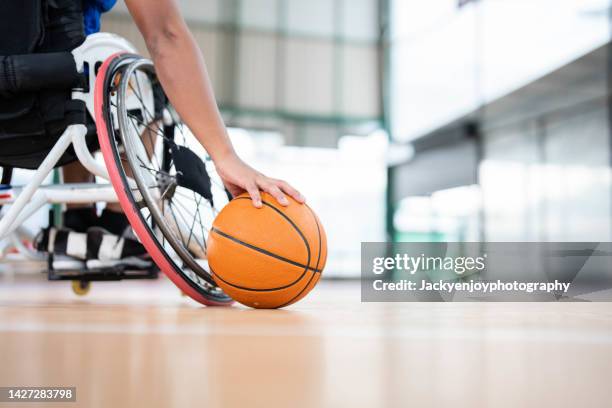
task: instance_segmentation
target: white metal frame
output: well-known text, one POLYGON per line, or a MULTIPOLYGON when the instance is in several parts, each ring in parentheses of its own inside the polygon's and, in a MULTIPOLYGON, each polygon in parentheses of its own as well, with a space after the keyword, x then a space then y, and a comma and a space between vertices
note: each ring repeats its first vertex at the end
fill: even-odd
MULTIPOLYGON (((91 183, 71 184, 42 185, 44 181, 53 170, 67 149, 72 145, 80 163, 93 174, 108 181, 108 173, 103 163, 96 159, 86 145, 86 126, 78 124, 68 126, 26 185, 2 191, 4 198, 0 198, 0 204, 9 206, 0 219, 0 251, 3 243, 10 242, 28 259, 39 259, 36 253, 22 246, 19 236, 23 234, 19 227, 34 213, 46 204, 90 203, 101 202, 118 202, 117 197, 111 185, 91 183)), ((97 33, 87 37, 86 41, 73 52, 78 72, 84 72, 87 65, 89 74, 89 91, 74 90, 71 98, 84 101, 91 116, 95 118, 94 107, 95 68, 111 55, 120 52, 136 53, 135 48, 126 40, 116 35, 107 33, 97 33)))

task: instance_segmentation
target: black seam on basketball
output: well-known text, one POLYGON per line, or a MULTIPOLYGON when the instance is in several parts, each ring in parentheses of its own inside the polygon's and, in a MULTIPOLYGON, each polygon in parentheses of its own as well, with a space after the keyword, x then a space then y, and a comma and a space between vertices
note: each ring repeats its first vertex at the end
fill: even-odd
MULTIPOLYGON (((300 229, 292 220, 276 207, 269 203, 262 199, 262 204, 268 207, 273 210, 279 215, 285 219, 296 231, 302 239, 306 247, 307 251, 307 262, 306 266, 309 270, 310 268, 311 254, 310 245, 303 233, 300 229)), ((239 197, 235 200, 251 200, 251 197, 239 197)))
MULTIPOLYGON (((220 275, 215 273, 211 267, 211 273, 212 273, 225 283, 231 286, 239 289, 260 292, 270 292, 288 288, 296 284, 301 281, 309 270, 313 271, 313 276, 316 272, 310 266, 311 255, 310 246, 302 232, 295 223, 279 210, 267 202, 262 199, 262 204, 270 208, 285 219, 293 227, 303 240, 307 250, 307 265, 301 265, 305 269, 300 276, 294 281, 287 285, 281 287, 264 289, 258 289, 243 287, 233 284, 223 279, 220 275)), ((214 232, 221 236, 220 231, 213 227, 212 227, 210 232, 214 232)), ((246 199, 250 201, 250 197, 238 197, 234 199, 236 200, 246 199)), ((225 238, 230 239, 236 239, 226 234, 225 238)), ((252 247, 254 249, 261 250, 260 248, 252 247)), ((247 243, 239 242, 241 244, 245 244, 247 243)), ((246 247, 250 247, 249 245, 245 245, 246 247)))
MULTIPOLYGON (((307 261, 305 267, 304 274, 299 278, 301 279, 306 272, 310 269, 311 256, 311 252, 310 245, 303 233, 300 229, 290 218, 277 208, 264 200, 262 200, 262 204, 268 207, 274 211, 279 215, 285 219, 296 231, 302 239, 306 247, 307 251, 307 261)), ((250 197, 238 197, 237 200, 244 199, 250 200, 250 197)))
MULTIPOLYGON (((281 287, 266 289, 262 289, 246 287, 234 284, 223 279, 220 275, 216 273, 210 265, 209 265, 212 275, 220 280, 226 284, 232 287, 243 290, 257 292, 272 292, 286 289, 291 287, 300 282, 304 277, 307 271, 300 276, 297 280, 288 285, 281 287)), ((313 276, 317 273, 312 271, 311 271, 313 276)), ((275 307, 280 307, 279 305, 275 307)))
MULTIPOLYGON (((321 256, 321 249, 322 243, 320 230, 319 223, 316 216, 310 207, 306 205, 306 206, 312 215, 314 220, 317 227, 318 237, 318 256, 316 266, 317 271, 318 269, 321 256)), ((315 275, 314 272, 311 277, 307 283, 300 291, 300 292, 288 301, 277 307, 281 308, 287 306, 291 304, 298 298, 299 298, 306 289, 311 283, 315 275)), ((320 280, 320 275, 319 278, 320 280)))
POLYGON ((312 271, 320 274, 321 270, 293 261, 289 259, 266 250, 245 242, 226 233, 214 227, 211 230, 211 231, 238 244, 276 259, 290 264, 296 266, 300 268, 304 268, 312 271))

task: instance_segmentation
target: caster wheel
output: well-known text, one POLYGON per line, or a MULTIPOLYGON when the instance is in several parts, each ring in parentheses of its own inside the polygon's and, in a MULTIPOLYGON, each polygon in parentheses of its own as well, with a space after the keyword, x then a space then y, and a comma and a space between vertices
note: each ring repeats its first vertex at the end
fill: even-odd
POLYGON ((79 296, 84 296, 88 294, 91 288, 91 283, 87 281, 73 280, 72 283, 72 289, 75 294, 79 296))

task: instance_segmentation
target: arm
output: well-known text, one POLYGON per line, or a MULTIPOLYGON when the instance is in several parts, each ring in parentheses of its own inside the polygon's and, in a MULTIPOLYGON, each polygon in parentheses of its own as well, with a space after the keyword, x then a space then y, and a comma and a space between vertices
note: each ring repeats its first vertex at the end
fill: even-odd
POLYGON ((129 11, 143 36, 156 68, 160 82, 173 105, 184 121, 211 156, 220 175, 229 191, 234 195, 247 191, 256 207, 261 207, 260 189, 271 194, 283 205, 289 204, 284 194, 288 194, 300 202, 304 202, 303 196, 286 182, 270 178, 251 168, 238 157, 233 148, 217 106, 202 54, 179 11, 176 0, 126 0, 129 11))

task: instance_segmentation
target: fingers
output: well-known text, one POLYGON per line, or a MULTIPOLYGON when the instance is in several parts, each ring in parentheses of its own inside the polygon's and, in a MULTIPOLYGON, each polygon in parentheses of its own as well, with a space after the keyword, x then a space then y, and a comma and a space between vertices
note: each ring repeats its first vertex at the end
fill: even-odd
POLYGON ((260 208, 262 207, 262 203, 261 196, 259 190, 259 189, 256 183, 252 183, 252 184, 247 185, 245 189, 246 189, 251 198, 253 204, 256 208, 260 208))
POLYGON ((261 208, 263 204, 262 201, 260 190, 268 193, 275 198, 276 201, 283 206, 288 206, 290 203, 285 193, 300 203, 304 203, 305 199, 303 195, 285 181, 273 179, 263 176, 261 176, 245 186, 244 188, 251 198, 253 205, 257 208, 261 208))
POLYGON ((268 181, 262 183, 261 186, 263 190, 267 192, 275 198, 280 204, 284 206, 288 206, 289 202, 281 189, 272 181, 268 180, 268 181))
POLYGON ((305 199, 302 194, 286 182, 281 180, 265 178, 258 183, 262 190, 265 191, 274 197, 281 205, 285 206, 289 206, 289 201, 285 194, 289 195, 299 203, 304 203, 305 199))
POLYGON ((305 203, 305 198, 299 191, 294 188, 288 183, 282 180, 276 180, 277 184, 280 188, 283 191, 288 194, 292 197, 297 201, 301 203, 305 203))

